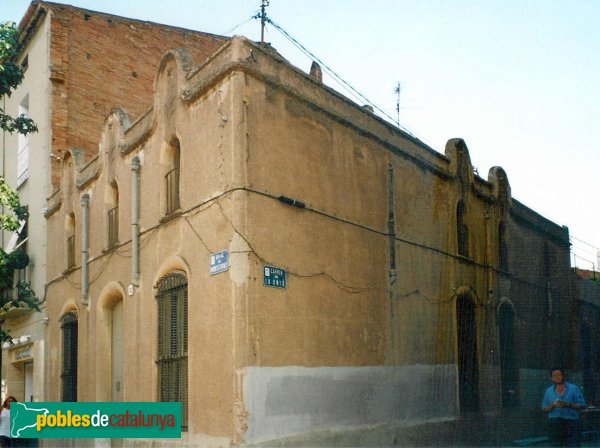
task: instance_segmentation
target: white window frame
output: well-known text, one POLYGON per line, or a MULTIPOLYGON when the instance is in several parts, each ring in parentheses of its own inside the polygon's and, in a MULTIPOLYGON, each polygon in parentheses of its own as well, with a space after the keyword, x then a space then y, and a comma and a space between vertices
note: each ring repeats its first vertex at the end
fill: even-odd
MULTIPOLYGON (((17 169, 17 179, 16 188, 18 188, 29 178, 29 136, 27 135, 18 134, 17 169)), ((28 99, 28 95, 19 106, 19 115, 23 115, 29 118, 28 99)))

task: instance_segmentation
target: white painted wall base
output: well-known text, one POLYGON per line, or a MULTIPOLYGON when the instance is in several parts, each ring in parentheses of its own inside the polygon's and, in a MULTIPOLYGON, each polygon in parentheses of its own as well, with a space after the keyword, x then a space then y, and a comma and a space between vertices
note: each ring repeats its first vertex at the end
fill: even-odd
POLYGON ((330 428, 346 428, 390 422, 401 422, 410 425, 455 418, 458 414, 456 391, 456 365, 419 365, 388 367, 379 366, 367 367, 252 367, 245 369, 243 386, 244 406, 248 414, 247 423, 246 441, 251 442, 330 428))

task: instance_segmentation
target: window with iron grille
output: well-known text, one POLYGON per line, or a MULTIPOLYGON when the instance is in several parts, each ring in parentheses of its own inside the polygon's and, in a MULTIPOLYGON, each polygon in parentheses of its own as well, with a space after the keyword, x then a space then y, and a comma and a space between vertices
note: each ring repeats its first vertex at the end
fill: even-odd
POLYGON ((67 238, 67 269, 71 268, 75 266, 75 236, 73 235, 67 238))
POLYGON ((180 208, 179 193, 179 168, 174 168, 165 175, 166 183, 166 213, 169 214, 180 208))
POLYGON ((188 420, 188 367, 187 358, 188 354, 187 339, 187 280, 185 275, 180 273, 172 273, 160 279, 157 285, 158 319, 158 358, 156 362, 158 367, 158 400, 164 402, 182 402, 182 429, 187 430, 188 420))
POLYGON ((118 244, 119 234, 118 236, 119 214, 119 210, 118 206, 108 211, 108 246, 111 247, 118 244))
POLYGON ((78 331, 78 324, 76 312, 71 312, 64 315, 61 319, 63 358, 61 378, 62 382, 62 402, 73 402, 77 401, 77 353, 78 331))
POLYGON ((180 145, 178 140, 174 139, 170 145, 171 162, 172 160, 171 169, 165 174, 166 196, 166 214, 170 214, 180 208, 180 145))
POLYGON ((503 222, 499 223, 498 236, 498 241, 499 263, 499 269, 502 271, 508 271, 508 252, 506 240, 506 233, 505 226, 503 222))
POLYGON ((465 206, 462 200, 457 205, 456 219, 457 227, 457 236, 458 254, 467 257, 469 256, 469 231, 468 227, 465 222, 465 206))

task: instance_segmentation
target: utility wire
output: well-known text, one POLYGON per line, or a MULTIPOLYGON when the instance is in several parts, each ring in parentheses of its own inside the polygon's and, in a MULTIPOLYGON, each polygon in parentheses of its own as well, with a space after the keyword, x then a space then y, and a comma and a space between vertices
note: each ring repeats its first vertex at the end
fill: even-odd
POLYGON ((228 30, 220 34, 224 35, 227 35, 234 32, 235 30, 244 25, 255 18, 256 14, 255 14, 244 21, 239 23, 239 24, 228 30))
POLYGON ((594 266, 595 266, 595 262, 592 261, 578 255, 577 256, 577 260, 582 260, 587 262, 593 265, 594 266))
MULTIPOLYGON (((265 18, 266 22, 274 26, 278 31, 307 56, 320 64, 323 69, 348 92, 356 99, 370 105, 393 123, 397 121, 392 117, 383 109, 376 104, 361 93, 346 81, 332 69, 313 53, 309 50, 280 26, 271 19, 267 17, 265 18)), ((412 136, 412 137, 417 138, 414 134, 403 126, 398 125, 398 127, 412 136)))
POLYGON ((382 109, 357 90, 314 54, 293 37, 280 26, 271 19, 267 18, 267 22, 271 24, 287 38, 291 42, 306 55, 320 64, 323 68, 328 73, 357 99, 365 102, 371 105, 390 120, 394 121, 395 120, 382 109))
POLYGON ((600 251, 600 248, 591 244, 576 237, 572 235, 570 235, 570 238, 580 242, 599 251, 600 251))
POLYGON ((592 250, 588 250, 578 245, 572 244, 571 252, 581 252, 585 253, 589 255, 595 256, 599 255, 595 252, 590 251, 592 250))

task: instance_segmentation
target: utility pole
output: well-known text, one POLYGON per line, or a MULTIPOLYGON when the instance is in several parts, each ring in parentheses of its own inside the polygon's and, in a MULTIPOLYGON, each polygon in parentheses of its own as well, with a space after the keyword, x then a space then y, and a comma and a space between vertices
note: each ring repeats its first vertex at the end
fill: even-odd
POLYGON ((400 124, 400 99, 401 87, 400 82, 397 82, 397 85, 395 89, 395 92, 397 96, 396 110, 397 114, 397 125, 399 128, 400 124))
POLYGON ((266 7, 269 6, 269 0, 262 0, 261 3, 261 10, 260 14, 261 24, 261 44, 264 44, 264 31, 266 20, 266 7))

